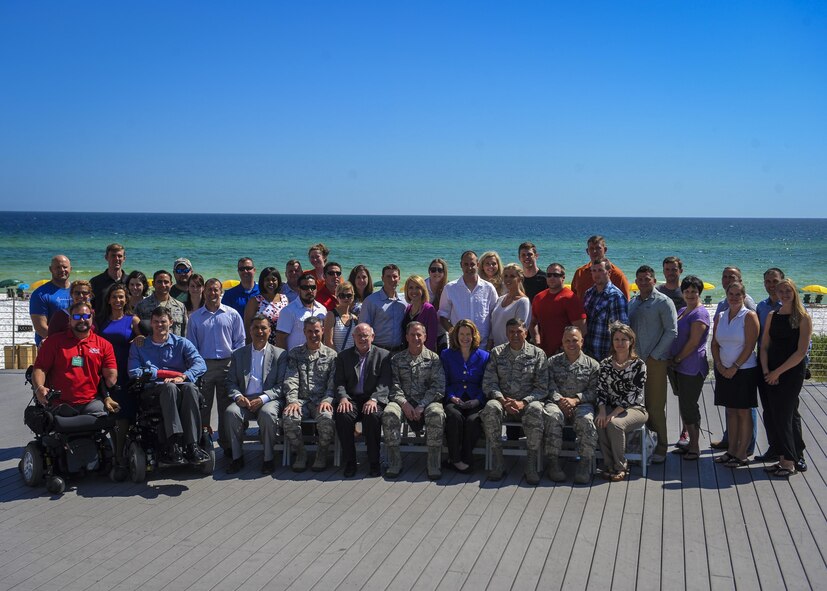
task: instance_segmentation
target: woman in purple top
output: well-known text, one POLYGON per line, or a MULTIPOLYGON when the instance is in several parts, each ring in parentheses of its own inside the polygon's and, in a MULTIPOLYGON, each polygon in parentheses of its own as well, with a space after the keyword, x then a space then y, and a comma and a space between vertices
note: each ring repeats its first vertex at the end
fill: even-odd
POLYGON ((709 367, 707 359, 706 344, 710 326, 710 315, 701 302, 700 294, 703 290, 703 283, 698 277, 689 275, 682 280, 680 288, 687 305, 678 311, 678 335, 671 347, 671 363, 668 371, 673 390, 678 397, 681 417, 689 437, 688 447, 676 447, 675 453, 682 454, 685 460, 697 460, 699 456, 699 440, 701 416, 698 402, 709 367))
POLYGON ((403 293, 409 304, 402 322, 402 333, 406 336, 407 325, 415 320, 421 323, 426 327, 426 348, 436 353, 439 322, 436 308, 428 302, 428 289, 423 278, 417 275, 412 275, 406 280, 403 293))
POLYGON ((487 351, 480 349, 480 333, 472 321, 463 319, 456 324, 450 333, 450 347, 442 351, 440 355, 445 373, 446 387, 444 404, 446 416, 445 429, 445 438, 449 453, 449 461, 460 473, 469 473, 472 469, 472 452, 483 430, 479 414, 487 401, 482 389, 482 382, 489 355, 487 351))

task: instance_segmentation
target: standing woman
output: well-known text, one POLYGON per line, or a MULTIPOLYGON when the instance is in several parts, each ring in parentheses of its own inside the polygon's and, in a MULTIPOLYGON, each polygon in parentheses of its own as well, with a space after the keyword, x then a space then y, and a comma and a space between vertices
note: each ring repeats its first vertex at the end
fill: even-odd
POLYGON ((120 406, 120 410, 117 415, 115 445, 116 443, 115 458, 119 460, 123 457, 123 448, 126 432, 130 423, 134 420, 137 409, 137 399, 129 393, 127 387, 130 380, 128 372, 128 361, 131 342, 139 332, 140 318, 134 315, 130 305, 127 286, 120 282, 112 284, 105 292, 103 306, 96 320, 98 334, 112 344, 117 365, 119 390, 113 397, 120 406))
POLYGON ((316 279, 317 285, 321 286, 324 282, 325 277, 324 270, 324 266, 326 265, 330 251, 322 242, 311 246, 308 251, 309 260, 313 268, 308 270, 304 271, 304 275, 313 275, 316 279))
MULTIPOLYGON (((443 289, 448 282, 448 266, 446 261, 441 258, 437 258, 431 261, 428 270, 428 278, 426 278, 425 283, 428 290, 430 302, 438 312, 440 299, 443 289)), ((437 338, 437 351, 441 352, 448 347, 448 335, 441 323, 439 323, 437 338)))
POLYGON ((726 407, 726 427, 729 434, 728 451, 714 460, 732 468, 749 465, 747 449, 752 437, 752 409, 757 406, 757 387, 758 373, 755 347, 759 330, 759 321, 756 314, 745 307, 745 288, 741 282, 732 282, 725 291, 729 307, 716 317, 711 348, 715 369, 715 405, 726 407))
POLYGON ((134 269, 127 277, 125 281, 127 289, 129 308, 134 311, 142 300, 147 297, 149 290, 149 284, 146 275, 140 271, 134 269))
POLYGON ((369 270, 365 265, 359 264, 354 267, 351 271, 348 280, 352 285, 354 290, 353 313, 358 315, 361 309, 362 304, 367 296, 373 293, 374 288, 371 276, 369 270))
POLYGON ((602 476, 611 481, 623 481, 628 475, 628 464, 625 457, 626 433, 638 429, 648 421, 648 414, 644 405, 644 388, 646 380, 646 365, 635 353, 635 332, 628 326, 621 323, 614 323, 609 327, 611 339, 610 356, 601 361, 597 391, 598 414, 595 420, 604 466, 602 476))
POLYGON ((353 332, 359 319, 352 311, 355 290, 353 285, 348 281, 343 281, 337 285, 335 295, 337 299, 337 304, 332 311, 325 316, 323 324, 323 343, 327 346, 333 348, 337 353, 354 346, 354 339, 353 332))
POLYGON ((249 300, 244 308, 244 323, 247 344, 253 341, 250 332, 250 328, 253 318, 258 314, 262 314, 268 318, 271 328, 269 343, 275 345, 276 326, 281 310, 289 304, 287 296, 281 293, 282 279, 278 270, 274 267, 265 267, 260 273, 258 282, 260 293, 249 300))
POLYGON ((528 327, 530 323, 531 304, 523 289, 524 274, 520 265, 512 263, 505 267, 502 273, 506 294, 499 297, 491 316, 491 334, 489 338, 487 349, 491 351, 493 347, 507 342, 506 323, 513 318, 521 319, 528 327))
POLYGON ((794 435, 793 420, 805 374, 805 359, 812 334, 812 321, 801 303, 795 283, 787 277, 776 286, 776 295, 781 303, 781 309, 769 313, 764 329, 760 352, 762 368, 767 368, 763 378, 768 385, 767 398, 772 408, 770 428, 774 431, 780 454, 779 463, 766 469, 774 476, 784 478, 796 473, 796 463, 799 457, 794 435))
POLYGON ((187 288, 188 292, 188 296, 184 303, 186 308, 188 317, 195 311, 204 306, 205 300, 204 294, 205 280, 202 275, 195 273, 190 276, 187 288))
POLYGON ((479 414, 487 400, 482 389, 482 382, 489 356, 488 352, 479 348, 480 342, 480 333, 473 322, 463 318, 453 328, 450 334, 450 347, 440 353, 446 380, 445 401, 445 438, 449 453, 449 461, 461 474, 472 471, 472 452, 482 432, 482 426, 479 414))
POLYGON ((676 447, 675 452, 683 455, 683 460, 697 460, 699 456, 699 440, 701 415, 698 403, 706 376, 709 370, 706 351, 706 344, 710 326, 709 312, 701 303, 700 295, 703 290, 703 283, 697 276, 689 275, 684 278, 680 285, 681 296, 687 304, 678 311, 677 322, 678 334, 671 347, 669 374, 674 391, 678 398, 681 418, 688 434, 689 442, 688 447, 676 447))
POLYGON ((428 290, 424 279, 417 275, 412 275, 406 280, 403 292, 408 303, 402 323, 403 336, 407 334, 407 326, 412 322, 417 321, 423 324, 426 330, 426 336, 425 347, 434 352, 437 352, 437 343, 439 322, 436 308, 428 301, 428 290))
POLYGON ((506 288, 504 284, 503 268, 503 264, 500 257, 496 251, 490 251, 485 253, 479 258, 480 278, 481 278, 493 284, 499 296, 506 294, 506 288))

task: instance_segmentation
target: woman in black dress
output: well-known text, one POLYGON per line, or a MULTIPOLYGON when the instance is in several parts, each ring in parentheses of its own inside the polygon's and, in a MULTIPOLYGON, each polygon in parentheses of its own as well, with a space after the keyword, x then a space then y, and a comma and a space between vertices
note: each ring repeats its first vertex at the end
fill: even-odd
POLYGON ((792 280, 784 279, 776 286, 776 293, 782 306, 778 311, 770 312, 765 324, 760 353, 761 365, 764 369, 764 379, 768 386, 767 397, 772 409, 770 428, 774 431, 780 454, 780 463, 766 468, 768 472, 777 477, 785 478, 796 473, 795 465, 797 458, 793 428, 793 415, 803 383, 805 371, 805 360, 812 332, 812 321, 801 303, 797 288, 792 280))

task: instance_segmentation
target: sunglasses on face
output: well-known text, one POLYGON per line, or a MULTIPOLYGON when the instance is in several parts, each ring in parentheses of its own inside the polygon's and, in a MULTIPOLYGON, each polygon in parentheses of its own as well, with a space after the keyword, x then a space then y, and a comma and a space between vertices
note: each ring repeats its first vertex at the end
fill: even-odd
POLYGON ((561 278, 565 277, 565 274, 563 273, 551 272, 546 275, 550 277, 561 278))
POLYGON ((303 290, 312 291, 316 291, 317 287, 314 285, 301 285, 300 284, 299 289, 303 290))
POLYGON ((340 271, 334 271, 330 270, 326 272, 326 275, 331 276, 337 276, 337 277, 342 275, 342 272, 340 271))
POLYGON ((186 274, 190 272, 192 270, 188 268, 177 268, 179 269, 175 269, 175 273, 178 274, 186 274))
POLYGON ((354 296, 354 294, 352 293, 341 293, 336 296, 340 299, 352 299, 354 296))
POLYGON ((242 271, 249 272, 254 270, 254 267, 252 266, 245 266, 241 267, 238 267, 238 271, 242 271))
POLYGON ((440 267, 430 267, 429 270, 429 272, 434 273, 443 273, 444 271, 444 269, 440 267))
POLYGON ((88 320, 92 318, 92 314, 86 313, 88 314, 72 314, 72 319, 77 321, 80 320, 88 320))

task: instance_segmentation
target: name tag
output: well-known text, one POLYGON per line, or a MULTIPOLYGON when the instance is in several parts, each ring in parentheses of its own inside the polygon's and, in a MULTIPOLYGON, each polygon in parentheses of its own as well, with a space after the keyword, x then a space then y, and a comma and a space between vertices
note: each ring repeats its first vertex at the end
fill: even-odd
POLYGON ((73 356, 71 360, 72 367, 83 367, 84 365, 84 361, 82 356, 73 356))

